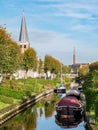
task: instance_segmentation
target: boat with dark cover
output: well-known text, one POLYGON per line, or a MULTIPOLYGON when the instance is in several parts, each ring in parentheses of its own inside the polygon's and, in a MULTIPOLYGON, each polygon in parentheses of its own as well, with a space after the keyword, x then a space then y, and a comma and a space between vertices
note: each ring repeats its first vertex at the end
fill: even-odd
POLYGON ((67 92, 65 97, 62 98, 56 105, 57 116, 58 116, 65 119, 68 118, 75 118, 76 120, 82 118, 80 117, 84 117, 85 113, 85 100, 83 96, 79 91, 75 90, 71 90, 67 92))

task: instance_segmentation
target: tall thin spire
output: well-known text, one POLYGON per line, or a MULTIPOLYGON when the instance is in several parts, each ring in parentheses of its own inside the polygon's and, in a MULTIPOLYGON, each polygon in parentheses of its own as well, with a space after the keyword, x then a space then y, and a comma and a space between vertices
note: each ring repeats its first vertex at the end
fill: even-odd
POLYGON ((76 64, 76 53, 75 55, 76 51, 75 53, 75 46, 73 49, 73 64, 76 64))
POLYGON ((23 11, 21 25, 20 34, 19 38, 19 42, 25 42, 23 43, 28 42, 29 42, 27 30, 25 16, 24 15, 24 11, 23 11))
POLYGON ((24 11, 23 11, 21 25, 20 34, 19 38, 19 42, 22 54, 23 53, 24 53, 25 50, 30 47, 30 45, 27 31, 26 22, 24 14, 24 11))

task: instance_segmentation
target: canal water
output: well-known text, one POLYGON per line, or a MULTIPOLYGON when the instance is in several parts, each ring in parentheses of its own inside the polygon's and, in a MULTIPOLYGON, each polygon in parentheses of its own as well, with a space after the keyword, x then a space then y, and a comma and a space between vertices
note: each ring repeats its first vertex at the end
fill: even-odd
POLYGON ((74 123, 72 120, 70 124, 70 121, 66 121, 68 122, 66 123, 65 124, 60 121, 58 117, 57 119, 57 114, 55 108, 56 102, 62 98, 61 95, 57 95, 53 94, 51 95, 50 95, 46 97, 45 97, 40 101, 35 104, 25 111, 19 114, 13 118, 8 121, 0 127, 0 130, 65 130, 63 129, 68 130, 85 130, 84 125, 84 121, 79 121, 74 123))

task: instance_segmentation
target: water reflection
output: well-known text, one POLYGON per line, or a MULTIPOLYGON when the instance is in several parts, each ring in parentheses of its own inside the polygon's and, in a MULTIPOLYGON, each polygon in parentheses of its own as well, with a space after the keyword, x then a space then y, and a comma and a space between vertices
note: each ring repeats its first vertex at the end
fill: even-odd
POLYGON ((60 127, 65 128, 76 128, 82 121, 82 117, 80 118, 74 118, 73 116, 71 117, 64 118, 60 116, 58 115, 59 114, 55 115, 55 121, 60 127))
MULTIPOLYGON (((7 122, 2 126, 1 126, 0 130, 60 130, 62 129, 55 121, 55 117, 60 123, 60 119, 56 116, 55 106, 56 102, 60 99, 60 96, 58 95, 52 95, 47 97, 46 97, 27 110, 20 114, 15 117, 7 122)), ((83 124, 81 127, 82 128, 81 130, 84 130, 83 124)), ((79 129, 76 130, 80 130, 80 128, 79 126, 79 129)), ((71 123, 73 123, 72 121, 71 123)))

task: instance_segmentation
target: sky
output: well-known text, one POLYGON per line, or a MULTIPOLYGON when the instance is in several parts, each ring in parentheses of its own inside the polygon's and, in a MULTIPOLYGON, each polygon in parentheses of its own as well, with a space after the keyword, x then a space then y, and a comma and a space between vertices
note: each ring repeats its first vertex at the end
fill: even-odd
POLYGON ((76 57, 76 63, 91 63, 97 61, 98 61, 98 0, 0 0, 0 26, 6 27, 7 32, 10 34, 13 39, 14 40, 18 43, 19 39, 20 29, 23 10, 24 10, 24 15, 25 15, 28 34, 29 38, 30 46, 34 49, 35 49, 39 58, 44 59, 45 54, 46 55, 50 55, 55 58, 61 61, 63 64, 68 65, 73 64, 73 51, 75 47, 76 57))

